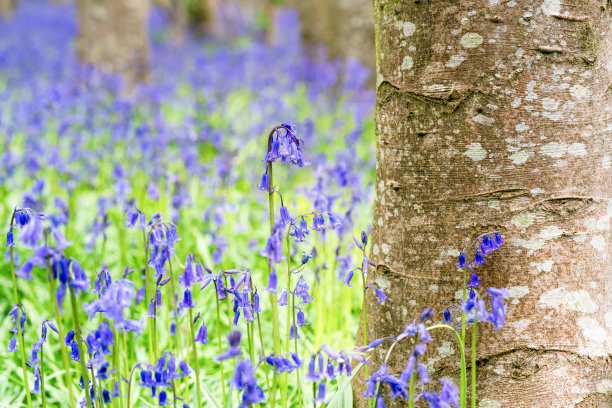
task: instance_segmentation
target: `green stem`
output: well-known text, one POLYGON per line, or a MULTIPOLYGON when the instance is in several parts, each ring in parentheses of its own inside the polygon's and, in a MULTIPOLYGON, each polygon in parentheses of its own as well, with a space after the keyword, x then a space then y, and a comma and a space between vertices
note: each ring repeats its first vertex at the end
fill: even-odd
POLYGON ((472 408, 476 408, 476 391, 477 377, 476 356, 477 334, 477 319, 475 318, 473 325, 472 335, 471 352, 471 404, 472 408))
POLYGON ((73 317, 76 333, 76 339, 78 347, 80 359, 79 360, 81 370, 81 374, 83 378, 83 384, 85 388, 86 404, 87 402, 86 408, 93 408, 89 391, 89 376, 87 372, 85 361, 85 354, 83 350, 82 341, 81 331, 78 314, 77 308, 76 297, 74 293, 74 288, 68 282, 70 293, 73 317))
POLYGON ((131 387, 133 379, 134 374, 136 369, 139 365, 137 362, 132 368, 130 372, 128 384, 127 395, 127 408, 131 408, 131 387))
POLYGON ((416 371, 415 373, 414 369, 414 365, 412 368, 411 375, 409 381, 409 394, 408 407, 410 408, 414 408, 415 404, 414 402, 415 396, 416 371))
MULTIPOLYGON (((32 408, 31 394, 28 382, 26 364, 25 348, 23 334, 18 310, 16 317, 16 323, 18 330, 18 335, 19 345, 21 360, 22 372, 24 383, 28 408, 32 408)), ((14 303, 19 305, 19 295, 18 297, 16 278, 14 266, 14 257, 13 246, 10 246, 10 258, 12 278, 13 289, 14 303)), ((11 231, 14 218, 14 215, 11 221, 11 231)))
POLYGON ((196 377, 195 388, 196 386, 197 400, 197 407, 200 408, 202 407, 201 399, 200 380, 200 374, 198 357, 196 344, 195 339, 195 335, 193 321, 193 316, 192 309, 190 308, 188 309, 189 317, 189 321, 191 337, 192 351, 193 364, 196 377))
MULTIPOLYGON (((365 274, 361 273, 363 289, 363 299, 362 303, 363 317, 362 319, 363 323, 363 346, 366 346, 368 344, 367 335, 367 314, 366 291, 366 281, 365 274)), ((365 379, 369 378, 369 372, 368 367, 369 366, 365 365, 365 379)))
POLYGON ((115 379, 118 383, 118 389, 120 397, 119 398, 119 402, 120 408, 123 408, 122 388, 121 379, 121 367, 120 350, 121 350, 120 346, 119 337, 117 333, 116 328, 113 332, 114 340, 113 356, 115 368, 116 370, 115 379))
MULTIPOLYGON (((281 343, 278 316, 277 295, 271 292, 269 296, 271 306, 273 330, 273 348, 274 354, 278 356, 281 355, 281 343)), ((274 204, 273 179, 273 169, 272 162, 268 162, 269 187, 270 186, 268 198, 269 198, 269 208, 270 230, 272 234, 275 225, 274 204)), ((273 395, 276 395, 276 377, 274 380, 273 395)), ((272 272, 272 265, 269 264, 268 277, 272 272)), ((268 152, 270 149, 270 139, 269 141, 268 152)), ((285 406, 284 401, 282 406, 285 406)), ((273 407, 275 401, 273 400, 273 407)))
MULTIPOLYGON (((148 264, 148 252, 150 232, 149 231, 148 237, 143 228, 143 239, 145 247, 145 260, 144 258, 145 266, 145 307, 147 311, 149 306, 151 297, 150 288, 150 280, 148 264)), ((153 337, 153 323, 151 319, 147 319, 148 321, 149 333, 148 337, 149 343, 148 354, 149 352, 149 360, 150 364, 156 364, 154 352, 153 337)))
POLYGON ((455 329, 450 326, 442 324, 438 324, 427 328, 427 330, 431 330, 439 328, 444 328, 450 330, 455 334, 458 344, 460 351, 461 362, 460 383, 460 408, 466 408, 466 399, 467 377, 466 365, 465 356, 464 344, 461 340, 461 336, 455 329))
MULTIPOLYGON (((294 328, 294 350, 295 354, 299 356, 298 351, 298 341, 295 310, 295 293, 293 293, 291 298, 292 320, 292 324, 294 328)), ((300 379, 300 370, 298 367, 296 370, 298 394, 298 399, 300 408, 302 408, 302 385, 300 379)))
MULTIPOLYGON (((265 352, 261 326, 259 313, 257 313, 257 321, 259 337, 261 350, 261 356, 266 356, 265 352)), ((270 396, 270 392, 271 390, 269 380, 269 369, 268 364, 264 364, 265 374, 266 378, 266 382, 268 394, 270 396)))
POLYGON ((43 362, 44 358, 44 348, 41 344, 40 355, 39 371, 40 379, 41 392, 42 404, 42 408, 46 408, 46 395, 45 391, 44 372, 44 366, 43 362))
POLYGON ((60 340, 60 347, 65 373, 66 386, 68 389, 72 408, 76 408, 76 405, 73 388, 73 383, 67 348, 61 343, 65 337, 59 305, 59 304, 55 295, 55 282, 50 265, 48 269, 49 276, 48 277, 50 302, 51 300, 53 302, 55 309, 59 340, 60 340))
MULTIPOLYGON (((216 328, 218 343, 218 349, 220 355, 222 351, 221 330, 220 323, 221 319, 220 314, 220 304, 217 289, 216 283, 214 283, 215 287, 216 311, 217 316, 216 323, 216 328)), ((220 361, 220 372, 222 391, 223 401, 227 400, 226 399, 226 394, 224 373, 223 366, 223 361, 220 361)))

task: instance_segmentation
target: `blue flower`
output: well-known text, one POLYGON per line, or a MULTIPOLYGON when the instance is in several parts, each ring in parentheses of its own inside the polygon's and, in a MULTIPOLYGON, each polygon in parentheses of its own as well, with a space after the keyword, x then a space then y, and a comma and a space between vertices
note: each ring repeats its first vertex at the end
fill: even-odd
POLYGON ((313 401, 314 404, 321 404, 326 403, 326 385, 325 381, 321 381, 318 386, 317 389, 317 393, 313 401))
POLYGON ((215 357, 214 361, 218 362, 221 361, 238 356, 241 353, 239 348, 241 337, 241 332, 237 330, 233 330, 227 337, 231 347, 226 351, 215 357))
POLYGON ((183 300, 181 305, 185 308, 193 308, 196 306, 196 302, 193 301, 192 293, 190 289, 186 289, 184 292, 183 300))
POLYGON ((380 304, 383 304, 388 298, 381 289, 378 288, 372 285, 368 285, 367 287, 366 285, 366 290, 369 288, 374 288, 376 294, 378 298, 378 301, 376 301, 380 304))

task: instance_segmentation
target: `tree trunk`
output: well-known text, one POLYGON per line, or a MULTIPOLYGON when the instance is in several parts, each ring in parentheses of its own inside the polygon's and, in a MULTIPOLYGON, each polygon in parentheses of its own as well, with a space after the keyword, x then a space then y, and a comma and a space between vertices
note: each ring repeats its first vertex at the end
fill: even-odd
POLYGON ((190 3, 189 16, 190 22, 196 33, 201 36, 214 36, 219 34, 219 22, 216 13, 218 5, 216 0, 194 0, 190 3))
POLYGON ((124 77, 128 83, 147 80, 149 51, 147 21, 149 4, 148 0, 77 0, 80 27, 77 46, 79 58, 83 63, 92 65, 104 71, 116 73, 124 77))
MULTIPOLYGON (((377 195, 373 219, 372 258, 378 266, 368 280, 385 290, 391 298, 381 307, 368 292, 368 339, 398 334, 429 305, 437 311, 435 320, 442 321, 442 312, 450 303, 457 303, 462 277, 455 267, 457 254, 477 235, 494 230, 501 231, 506 244, 476 270, 484 287, 508 287, 510 298, 506 325, 499 331, 484 323, 477 326, 478 407, 610 407, 612 396, 612 4, 603 0, 568 1, 548 0, 502 1, 498 0, 426 1, 375 0, 377 55, 377 195)), ((458 349, 453 337, 437 332, 425 361, 436 377, 449 376, 458 385, 458 349)), ((389 373, 397 373, 404 369, 411 347, 407 342, 392 355, 389 373)), ((381 354, 375 354, 371 372, 380 365, 381 354)), ((358 406, 366 407, 360 386, 358 406)))
POLYGON ((17 0, 0 0, 0 18, 11 18, 14 13, 17 4, 17 0))
POLYGON ((372 10, 372 0, 312 0, 308 1, 292 0, 291 5, 296 7, 300 15, 303 42, 310 53, 323 43, 328 49, 331 57, 354 58, 361 60, 373 72, 375 68, 374 22, 372 10))

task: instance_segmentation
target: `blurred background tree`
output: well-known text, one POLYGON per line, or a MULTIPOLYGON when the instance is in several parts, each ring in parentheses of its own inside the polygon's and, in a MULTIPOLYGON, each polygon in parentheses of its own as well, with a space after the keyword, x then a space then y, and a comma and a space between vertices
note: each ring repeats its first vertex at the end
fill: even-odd
POLYGON ((120 74, 128 83, 147 80, 148 76, 148 69, 149 49, 147 27, 147 20, 149 8, 149 0, 77 0, 79 24, 79 31, 77 43, 77 49, 79 58, 83 63, 98 67, 106 71, 120 74))

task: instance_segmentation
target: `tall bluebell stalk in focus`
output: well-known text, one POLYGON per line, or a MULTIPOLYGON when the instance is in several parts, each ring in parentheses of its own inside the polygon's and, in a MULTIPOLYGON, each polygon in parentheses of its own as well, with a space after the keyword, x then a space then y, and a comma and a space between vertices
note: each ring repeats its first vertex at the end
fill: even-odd
MULTIPOLYGON (((501 328, 505 321, 505 312, 507 308, 503 303, 503 299, 507 297, 507 291, 494 288, 488 288, 487 293, 493 298, 491 302, 493 313, 489 314, 486 312, 484 300, 478 297, 474 289, 481 285, 478 277, 473 268, 486 262, 485 256, 503 246, 503 240, 499 232, 481 234, 466 251, 465 249, 459 254, 457 268, 463 271, 461 330, 461 342, 465 348, 467 322, 473 322, 471 344, 471 407, 476 408, 476 382, 477 376, 476 363, 477 322, 489 320, 494 323, 495 329, 501 328), (470 257, 470 250, 475 250, 474 261, 470 257), (468 270, 471 271, 469 283, 467 279, 468 270), (469 289, 469 295, 465 292, 469 289)), ((462 405, 466 406, 467 396, 467 390, 462 389, 461 397, 462 405)), ((445 313, 445 320, 452 321, 448 309, 445 313)))
MULTIPOLYGON (((21 310, 17 288, 14 260, 14 247, 15 245, 13 231, 15 221, 22 228, 27 226, 31 221, 31 217, 27 209, 20 210, 14 209, 11 219, 9 230, 7 234, 6 244, 9 248, 13 290, 14 309, 15 311, 13 317, 16 327, 16 334, 18 338, 20 351, 22 369, 22 373, 27 401, 28 408, 32 408, 31 395, 27 375, 26 365, 25 348, 23 336, 23 332, 25 325, 26 314, 22 311, 21 317, 19 317, 19 310, 21 310)), ((8 351, 14 351, 14 336, 8 351)), ((35 215, 36 221, 32 222, 33 227, 36 222, 40 222, 36 213, 35 215)))
MULTIPOLYGON (((276 269, 274 265, 282 261, 282 228, 275 223, 275 213, 274 194, 276 190, 274 186, 273 165, 275 161, 294 164, 300 167, 309 164, 304 161, 301 146, 302 141, 295 136, 295 132, 292 126, 287 124, 281 124, 273 128, 268 135, 267 149, 264 159, 267 168, 261 178, 259 189, 268 192, 270 229, 270 237, 262 254, 269 258, 268 283, 268 290, 270 297, 273 325, 274 353, 279 356, 282 352, 279 325, 277 299, 277 278, 276 269)), ((286 407, 287 397, 287 391, 286 376, 282 376, 281 393, 282 405, 286 407)))

